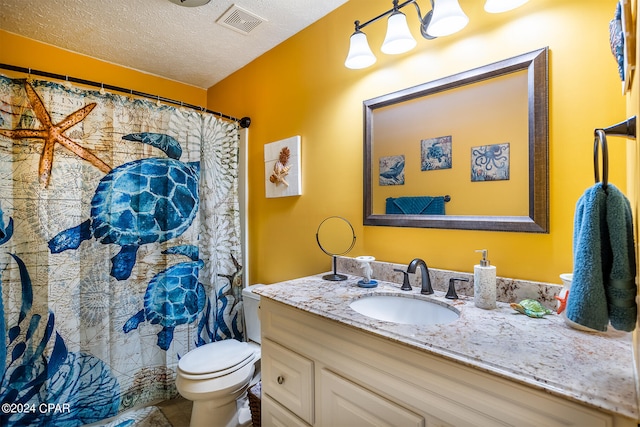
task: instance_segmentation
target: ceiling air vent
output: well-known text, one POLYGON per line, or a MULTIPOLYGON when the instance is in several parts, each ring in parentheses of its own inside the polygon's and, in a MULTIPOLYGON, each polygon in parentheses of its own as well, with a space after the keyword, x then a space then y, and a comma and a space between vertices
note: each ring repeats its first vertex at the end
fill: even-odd
POLYGON ((234 4, 215 22, 219 24, 243 34, 248 34, 259 25, 266 20, 247 10, 234 4))

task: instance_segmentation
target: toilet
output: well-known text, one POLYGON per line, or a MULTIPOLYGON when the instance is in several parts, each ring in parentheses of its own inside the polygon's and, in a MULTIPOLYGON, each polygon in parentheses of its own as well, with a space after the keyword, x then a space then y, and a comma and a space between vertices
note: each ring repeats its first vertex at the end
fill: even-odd
POLYGON ((246 390, 260 379, 260 325, 258 316, 259 296, 252 291, 264 285, 252 285, 242 290, 247 343, 232 339, 218 341, 201 346, 185 354, 178 363, 176 386, 179 393, 186 399, 193 401, 190 427, 208 426, 213 427, 242 427, 251 425, 251 416, 246 402, 246 390))

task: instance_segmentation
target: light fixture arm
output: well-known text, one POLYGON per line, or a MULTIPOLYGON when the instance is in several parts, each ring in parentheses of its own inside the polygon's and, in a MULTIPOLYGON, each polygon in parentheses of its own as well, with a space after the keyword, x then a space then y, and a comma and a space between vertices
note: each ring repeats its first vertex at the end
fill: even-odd
POLYGON ((421 35, 426 39, 431 40, 437 38, 437 37, 429 35, 427 32, 427 29, 431 20, 433 14, 434 4, 434 0, 430 0, 431 2, 431 9, 423 18, 418 3, 414 0, 413 3, 417 10, 418 17, 420 21, 420 27, 421 35))
POLYGON ((427 39, 433 39, 437 38, 427 34, 426 30, 431 19, 434 4, 433 0, 431 0, 431 10, 427 13, 423 19, 419 6, 415 0, 408 0, 400 4, 398 0, 393 0, 393 8, 361 24, 359 20, 354 21, 356 33, 357 32, 369 25, 397 11, 410 4, 414 4, 416 8, 421 25, 420 26, 422 36, 427 39))

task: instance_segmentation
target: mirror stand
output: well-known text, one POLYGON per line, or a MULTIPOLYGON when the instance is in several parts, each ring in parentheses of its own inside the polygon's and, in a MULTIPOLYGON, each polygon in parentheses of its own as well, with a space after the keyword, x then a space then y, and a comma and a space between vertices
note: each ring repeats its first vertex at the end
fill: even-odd
POLYGON ((326 254, 332 257, 332 261, 333 273, 325 275, 322 278, 329 281, 343 281, 347 279, 347 275, 337 274, 337 256, 346 254, 352 249, 355 244, 356 239, 355 232, 352 225, 347 219, 337 216, 332 216, 323 220, 318 227, 316 234, 316 240, 321 250, 326 254))
POLYGON ((324 280, 335 281, 343 281, 347 279, 347 275, 338 274, 337 271, 337 255, 332 255, 333 274, 328 274, 322 277, 324 280))

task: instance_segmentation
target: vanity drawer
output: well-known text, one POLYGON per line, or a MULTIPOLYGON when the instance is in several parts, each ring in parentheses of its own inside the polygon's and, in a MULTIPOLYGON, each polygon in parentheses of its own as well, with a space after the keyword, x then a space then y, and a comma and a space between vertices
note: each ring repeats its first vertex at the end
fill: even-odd
POLYGON ((291 411, 307 423, 313 424, 313 413, 314 385, 313 380, 314 366, 312 361, 268 339, 262 339, 262 358, 261 363, 263 392, 291 411))
POLYGON ((262 402, 261 425, 267 427, 309 427, 309 425, 301 420, 268 396, 269 395, 263 395, 262 402))

